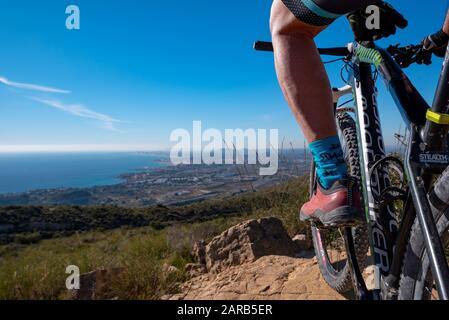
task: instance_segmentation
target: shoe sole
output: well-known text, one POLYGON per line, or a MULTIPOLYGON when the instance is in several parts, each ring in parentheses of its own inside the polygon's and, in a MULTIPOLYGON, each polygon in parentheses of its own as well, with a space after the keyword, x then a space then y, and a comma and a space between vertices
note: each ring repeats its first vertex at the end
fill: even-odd
POLYGON ((344 206, 327 213, 320 210, 317 210, 313 216, 305 215, 300 212, 300 220, 304 222, 310 222, 325 227, 333 228, 338 227, 355 227, 360 225, 366 222, 364 217, 359 209, 352 207, 344 206))

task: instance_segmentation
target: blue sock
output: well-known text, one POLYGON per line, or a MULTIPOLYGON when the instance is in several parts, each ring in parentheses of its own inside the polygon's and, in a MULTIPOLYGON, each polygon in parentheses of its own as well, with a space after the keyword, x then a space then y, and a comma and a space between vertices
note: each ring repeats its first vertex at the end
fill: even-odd
POLYGON ((321 185, 325 189, 329 189, 337 181, 346 178, 348 175, 348 169, 344 157, 341 144, 337 135, 326 139, 318 140, 310 144, 309 147, 314 158, 318 179, 321 185))

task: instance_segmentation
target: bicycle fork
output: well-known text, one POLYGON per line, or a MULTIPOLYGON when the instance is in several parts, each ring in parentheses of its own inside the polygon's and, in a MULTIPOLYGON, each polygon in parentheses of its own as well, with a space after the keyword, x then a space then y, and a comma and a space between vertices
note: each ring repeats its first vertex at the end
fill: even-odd
POLYGON ((441 241, 428 196, 429 180, 433 173, 440 173, 449 166, 449 155, 447 141, 447 137, 449 126, 449 51, 448 49, 443 67, 432 108, 428 110, 426 117, 427 121, 421 132, 417 126, 411 125, 410 130, 412 134, 409 141, 406 159, 406 170, 409 181, 416 212, 423 234, 424 241, 432 272, 438 291, 440 300, 449 300, 449 268, 447 263, 443 246, 441 241))

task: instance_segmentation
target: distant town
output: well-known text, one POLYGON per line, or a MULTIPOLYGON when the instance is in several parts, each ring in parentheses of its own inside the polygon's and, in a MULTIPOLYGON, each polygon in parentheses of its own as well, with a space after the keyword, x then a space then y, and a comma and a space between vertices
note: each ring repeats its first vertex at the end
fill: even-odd
MULTIPOLYGON (((310 173, 310 155, 303 150, 296 150, 283 151, 279 156, 279 168, 277 174, 272 176, 259 176, 260 165, 170 165, 160 168, 142 168, 137 172, 124 174, 120 177, 124 182, 115 185, 86 188, 65 188, 36 190, 22 193, 0 195, 0 205, 4 206, 9 205, 114 205, 128 207, 140 207, 160 205, 169 206, 179 206, 211 199, 230 196, 246 192, 250 192, 274 185, 310 173)), ((161 156, 160 162, 168 162, 167 157, 161 156)))

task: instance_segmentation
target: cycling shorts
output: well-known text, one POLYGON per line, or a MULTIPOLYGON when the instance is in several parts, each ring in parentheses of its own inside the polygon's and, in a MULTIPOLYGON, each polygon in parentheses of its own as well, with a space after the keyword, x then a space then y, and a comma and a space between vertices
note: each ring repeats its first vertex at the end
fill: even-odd
POLYGON ((326 26, 330 24, 335 20, 341 16, 364 7, 371 4, 377 3, 381 0, 281 0, 291 12, 302 22, 315 26, 326 26))

